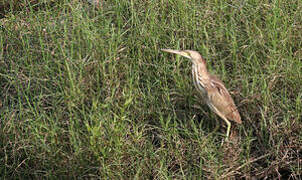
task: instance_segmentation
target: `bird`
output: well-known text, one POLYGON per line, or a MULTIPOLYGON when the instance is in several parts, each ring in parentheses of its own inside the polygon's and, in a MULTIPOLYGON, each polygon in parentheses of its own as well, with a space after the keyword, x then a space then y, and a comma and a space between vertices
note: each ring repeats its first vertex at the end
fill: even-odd
POLYGON ((221 80, 214 75, 209 73, 206 66, 206 62, 204 58, 196 51, 190 50, 180 50, 164 49, 160 49, 165 52, 166 52, 180 55, 191 60, 192 64, 192 76, 194 85, 197 90, 201 96, 203 100, 204 100, 211 110, 224 120, 227 125, 226 139, 228 139, 230 133, 231 125, 231 121, 235 122, 239 124, 243 124, 242 123, 241 117, 235 104, 230 94, 221 80))

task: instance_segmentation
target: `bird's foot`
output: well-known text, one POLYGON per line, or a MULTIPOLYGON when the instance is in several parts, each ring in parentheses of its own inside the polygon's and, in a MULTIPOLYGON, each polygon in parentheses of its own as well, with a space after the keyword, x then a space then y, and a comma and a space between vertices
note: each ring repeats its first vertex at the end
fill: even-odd
POLYGON ((225 145, 224 144, 224 143, 228 144, 232 141, 230 141, 228 136, 222 140, 221 146, 225 145))

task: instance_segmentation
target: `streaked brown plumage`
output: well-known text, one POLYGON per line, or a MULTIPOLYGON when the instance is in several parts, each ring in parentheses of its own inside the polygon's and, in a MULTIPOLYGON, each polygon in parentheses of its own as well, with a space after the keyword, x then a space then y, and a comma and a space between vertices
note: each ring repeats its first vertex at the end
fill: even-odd
POLYGON ((194 84, 196 88, 204 100, 213 112, 214 112, 218 115, 226 122, 227 126, 227 132, 226 136, 229 137, 231 124, 228 120, 233 121, 240 124, 242 123, 240 115, 233 100, 228 91, 225 87, 222 81, 220 80, 214 75, 209 74, 206 67, 206 62, 198 52, 190 50, 185 50, 183 51, 167 49, 161 49, 163 51, 171 53, 178 54, 187 58, 191 59, 192 63, 192 76, 194 84))

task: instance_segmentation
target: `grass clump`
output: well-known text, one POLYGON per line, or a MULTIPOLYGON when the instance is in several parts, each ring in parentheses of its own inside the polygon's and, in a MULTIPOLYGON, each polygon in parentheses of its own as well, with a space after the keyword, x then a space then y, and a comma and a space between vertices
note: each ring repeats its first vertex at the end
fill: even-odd
POLYGON ((126 1, 102 2, 101 6, 94 7, 83 1, 66 1, 52 1, 22 2, 24 6, 23 10, 16 9, 6 10, 5 17, 1 19, 0 42, 0 76, 1 100, 0 171, 3 178, 69 177, 92 178, 150 178, 154 179, 183 178, 268 178, 277 177, 299 179, 301 172, 301 149, 302 145, 301 122, 302 103, 301 98, 302 48, 301 50, 302 4, 298 1, 290 2, 282 1, 244 1, 240 3, 231 1, 126 1), (167 55, 160 52, 160 48, 185 49, 193 49, 199 51, 207 60, 209 70, 219 75, 231 92, 237 104, 244 123, 238 129, 238 134, 241 138, 240 143, 221 146, 223 129, 211 135, 218 122, 224 123, 196 98, 190 74, 190 63, 182 58, 167 55))

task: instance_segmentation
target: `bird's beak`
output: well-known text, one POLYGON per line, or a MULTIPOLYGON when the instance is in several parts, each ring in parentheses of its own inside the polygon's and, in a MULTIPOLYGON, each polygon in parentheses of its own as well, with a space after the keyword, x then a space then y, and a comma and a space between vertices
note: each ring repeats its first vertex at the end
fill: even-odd
POLYGON ((187 58, 191 59, 191 58, 188 54, 187 52, 183 51, 168 49, 160 49, 165 52, 177 54, 187 58))

